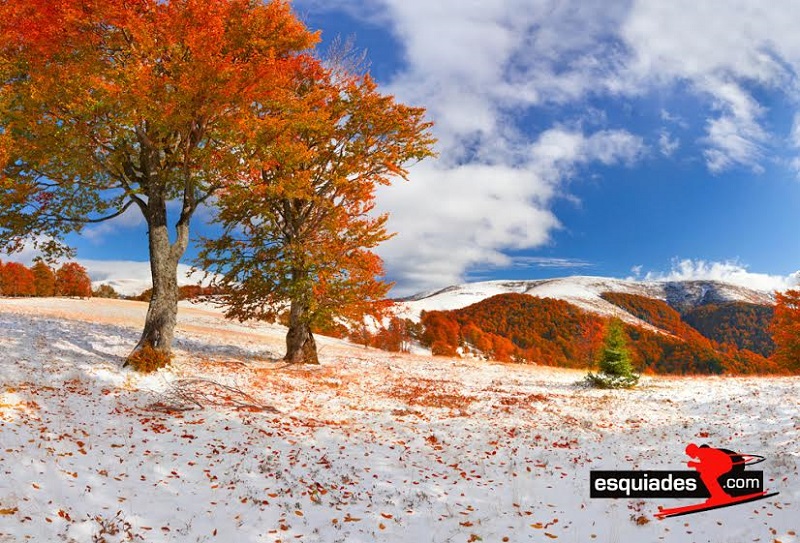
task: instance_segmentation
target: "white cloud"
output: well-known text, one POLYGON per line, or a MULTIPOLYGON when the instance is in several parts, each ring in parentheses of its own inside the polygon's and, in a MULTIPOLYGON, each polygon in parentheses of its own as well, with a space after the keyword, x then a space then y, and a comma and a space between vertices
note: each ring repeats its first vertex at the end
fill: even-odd
POLYGON ((660 152, 666 157, 672 156, 680 146, 680 138, 673 138, 669 132, 663 129, 660 133, 658 143, 660 152))
POLYGON ((702 2, 691 0, 677 0, 666 2, 635 0, 620 32, 631 53, 631 59, 624 73, 629 88, 673 88, 680 85, 700 96, 709 96, 719 114, 706 120, 706 137, 700 141, 706 146, 704 153, 709 170, 716 173, 742 165, 759 173, 770 136, 762 125, 765 107, 758 103, 749 89, 754 88, 777 90, 794 102, 798 97, 794 79, 800 65, 800 41, 794 23, 800 15, 800 3, 775 4, 758 0, 733 0, 702 2))
MULTIPOLYGON (((784 276, 750 272, 746 266, 736 261, 712 262, 701 260, 683 259, 673 261, 672 269, 668 272, 648 272, 642 279, 650 281, 711 280, 724 282, 740 286, 768 292, 793 288, 800 284, 800 272, 784 276)), ((641 272, 641 266, 637 266, 634 279, 638 279, 641 272)))
POLYGON ((136 206, 132 205, 122 215, 101 223, 94 225, 90 225, 83 229, 81 236, 95 244, 100 244, 106 242, 109 237, 118 233, 120 229, 130 229, 138 227, 145 223, 141 210, 136 206))
MULTIPOLYGON (((800 111, 794 115, 792 128, 789 137, 789 141, 792 147, 800 153, 800 111)), ((800 157, 794 157, 790 162, 790 166, 796 173, 800 179, 800 157)))
POLYGON ((467 269, 476 265, 508 266, 512 261, 502 250, 540 247, 550 242, 551 233, 562 226, 549 207, 561 184, 581 166, 595 161, 607 164, 634 161, 643 151, 642 140, 622 131, 602 131, 587 135, 557 127, 544 133, 521 154, 519 164, 468 164, 452 166, 434 162, 420 164, 412 170, 412 181, 381 189, 378 202, 381 210, 390 212, 389 229, 399 233, 378 250, 399 283, 395 295, 461 282, 467 269))
POLYGON ((749 166, 756 172, 764 171, 760 164, 763 155, 762 146, 768 139, 768 135, 758 122, 764 110, 752 97, 735 84, 714 82, 708 84, 709 92, 717 97, 715 108, 724 112, 721 116, 707 120, 707 141, 709 148, 704 152, 709 170, 715 173, 721 172, 736 164, 749 166))

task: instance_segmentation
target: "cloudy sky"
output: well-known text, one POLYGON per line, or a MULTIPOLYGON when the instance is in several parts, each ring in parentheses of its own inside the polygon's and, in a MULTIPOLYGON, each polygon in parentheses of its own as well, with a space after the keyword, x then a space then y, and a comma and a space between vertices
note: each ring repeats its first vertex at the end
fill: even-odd
MULTIPOLYGON (((310 27, 321 30, 324 43, 338 35, 354 37, 356 45, 367 50, 372 72, 385 91, 410 104, 425 106, 434 123, 440 157, 414 166, 409 181, 381 191, 379 207, 391 213, 390 227, 399 234, 380 248, 398 295, 468 280, 541 277, 582 274, 628 277, 738 277, 780 286, 800 265, 800 105, 800 32, 800 3, 753 0, 576 0, 295 0, 294 7, 310 27)), ((93 229, 76 242, 83 259, 146 259, 146 237, 134 217, 93 229)))

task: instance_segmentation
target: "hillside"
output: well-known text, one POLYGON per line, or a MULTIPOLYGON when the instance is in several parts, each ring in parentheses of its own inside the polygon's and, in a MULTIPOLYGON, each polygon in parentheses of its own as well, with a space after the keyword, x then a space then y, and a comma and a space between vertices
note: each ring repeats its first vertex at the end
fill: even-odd
MULTIPOLYGON (((745 342, 740 346, 733 342, 718 342, 714 338, 729 334, 739 334, 743 337, 760 337, 767 334, 769 321, 739 318, 743 314, 739 311, 728 312, 729 319, 724 322, 729 326, 724 330, 717 325, 723 321, 709 318, 703 321, 705 334, 692 327, 680 313, 664 301, 631 294, 609 292, 601 294, 603 298, 669 335, 653 335, 649 331, 628 326, 628 334, 633 340, 634 356, 638 358, 640 364, 650 361, 647 366, 657 371, 669 373, 723 373, 736 374, 781 372, 780 368, 762 355, 748 350, 745 342)), ((718 311, 704 309, 719 307, 702 305, 691 311, 695 312, 703 310, 700 314, 714 316, 718 311)), ((754 306, 750 306, 769 310, 770 306, 754 306)))
POLYGON ((794 540, 800 496, 796 483, 800 459, 790 451, 800 450, 799 381, 788 378, 644 378, 640 388, 628 391, 589 390, 576 384, 583 372, 542 367, 384 353, 321 337, 321 367, 288 367, 278 361, 285 329, 272 325, 230 323, 214 312, 183 305, 179 315, 176 358, 172 367, 146 377, 120 369, 122 358, 136 340, 146 307, 142 303, 102 300, 0 300, 0 439, 0 541, 124 542, 298 541, 327 542, 624 541, 717 541, 794 540), (675 505, 671 500, 593 500, 588 497, 589 469, 685 469, 684 446, 693 441, 763 455, 767 486, 779 496, 744 506, 662 521, 653 518, 659 507, 675 505))
POLYGON ((733 345, 740 349, 746 349, 767 357, 773 353, 775 347, 769 332, 769 328, 774 314, 774 306, 753 304, 744 302, 728 302, 726 303, 715 303, 694 308, 683 315, 683 320, 706 337, 719 343, 733 345))
POLYGON ((606 316, 617 316, 632 324, 642 324, 640 320, 603 299, 603 294, 610 292, 632 294, 664 301, 680 312, 711 303, 732 302, 743 302, 762 305, 773 305, 774 294, 716 281, 632 281, 600 277, 574 276, 562 278, 526 281, 496 281, 469 283, 451 286, 438 291, 425 293, 398 300, 404 316, 417 320, 422 311, 459 309, 498 294, 515 293, 566 301, 584 310, 606 316))
POLYGON ((424 293, 398 301, 399 313, 410 320, 418 320, 427 313, 427 324, 436 312, 452 312, 450 319, 460 328, 448 334, 443 330, 449 326, 439 321, 439 329, 427 334, 425 343, 437 354, 453 354, 460 344, 491 358, 506 360, 512 359, 568 367, 586 367, 597 344, 598 331, 611 316, 622 319, 632 343, 635 360, 640 370, 667 373, 769 373, 781 370, 767 359, 773 349, 769 329, 774 299, 774 294, 716 281, 629 281, 598 277, 575 276, 555 279, 528 281, 495 281, 456 285, 434 292, 424 293), (542 334, 537 331, 538 323, 553 321, 552 302, 515 304, 514 312, 527 314, 498 316, 503 311, 502 304, 485 303, 495 297, 509 301, 507 295, 519 295, 567 303, 570 309, 555 303, 559 330, 542 334), (508 321, 526 321, 527 330, 522 332, 508 321), (575 316, 573 308, 594 317, 575 316))
MULTIPOLYGON (((460 309, 423 312, 421 322, 426 330, 421 339, 436 354, 454 354, 457 348, 496 360, 515 361, 563 367, 590 368, 600 347, 607 318, 584 311, 566 301, 509 293, 494 296, 460 309)), ((705 337, 682 320, 680 314, 662 301, 632 294, 604 293, 601 298, 649 326, 625 323, 625 328, 634 364, 638 371, 674 374, 718 374, 781 373, 780 369, 762 356, 730 346, 722 346, 705 337)))

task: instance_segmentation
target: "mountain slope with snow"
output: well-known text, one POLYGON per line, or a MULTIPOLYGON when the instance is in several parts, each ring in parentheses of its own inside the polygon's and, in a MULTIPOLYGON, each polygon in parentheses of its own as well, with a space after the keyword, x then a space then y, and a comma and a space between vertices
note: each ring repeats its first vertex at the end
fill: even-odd
POLYGON ((587 276, 570 277, 527 281, 496 281, 469 283, 451 286, 432 293, 426 293, 399 300, 400 315, 416 320, 422 311, 459 309, 498 294, 511 293, 520 293, 544 298, 548 297, 567 301, 587 311, 607 316, 616 316, 632 324, 647 326, 637 318, 600 297, 605 292, 615 292, 638 295, 665 301, 681 312, 704 304, 726 302, 744 302, 769 305, 775 301, 771 292, 757 290, 717 281, 636 281, 587 276))

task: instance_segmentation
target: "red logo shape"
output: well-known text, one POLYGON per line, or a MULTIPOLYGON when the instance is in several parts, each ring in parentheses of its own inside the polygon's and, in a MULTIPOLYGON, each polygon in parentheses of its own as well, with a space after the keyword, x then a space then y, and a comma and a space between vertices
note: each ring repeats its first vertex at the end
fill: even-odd
POLYGON ((733 471, 743 471, 745 465, 750 465, 762 462, 764 458, 757 455, 741 454, 725 449, 711 447, 707 445, 698 446, 691 442, 686 448, 685 453, 693 460, 687 461, 687 466, 697 471, 710 496, 705 502, 687 506, 665 509, 659 507, 659 511, 655 516, 662 519, 668 517, 690 514, 771 497, 778 494, 778 491, 768 494, 766 490, 749 494, 733 496, 722 487, 719 478, 733 471))

